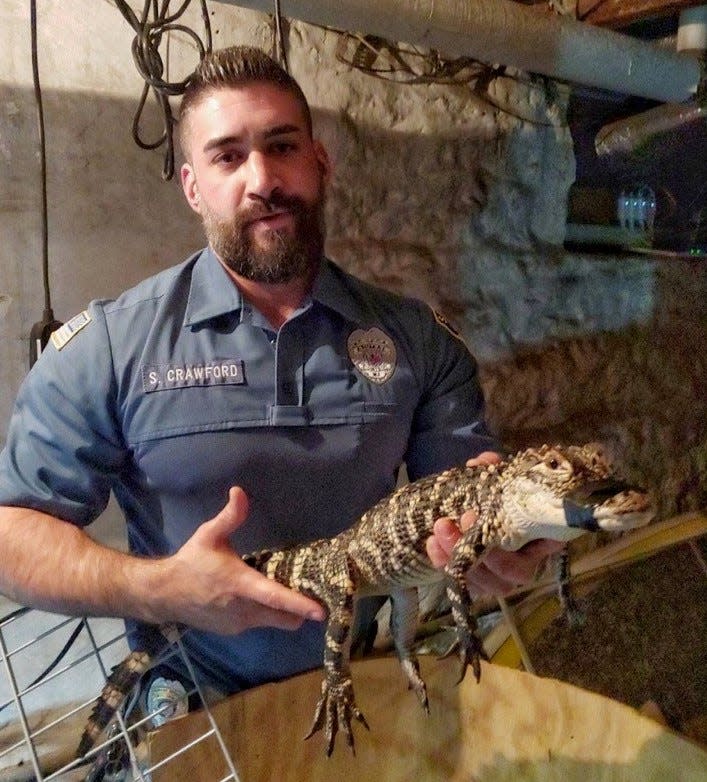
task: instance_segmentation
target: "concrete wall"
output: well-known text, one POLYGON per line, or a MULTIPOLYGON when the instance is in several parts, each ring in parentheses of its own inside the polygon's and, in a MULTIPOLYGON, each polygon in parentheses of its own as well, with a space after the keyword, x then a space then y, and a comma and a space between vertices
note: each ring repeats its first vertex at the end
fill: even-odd
MULTIPOLYGON (((661 485, 663 515, 707 503, 705 324, 707 320, 707 276, 701 263, 571 254, 562 250, 567 192, 574 178, 574 159, 562 91, 510 75, 495 81, 484 99, 468 86, 393 86, 352 70, 335 58, 337 35, 294 23, 289 32, 290 63, 314 108, 317 131, 330 149, 336 168, 328 206, 329 252, 339 263, 369 280, 425 298, 455 320, 481 362, 491 420, 509 447, 555 438, 600 438, 613 445, 634 475, 661 485)), ((51 282, 55 315, 65 321, 93 298, 111 296, 148 275, 178 261, 202 244, 200 227, 184 203, 177 182, 161 182, 161 153, 138 150, 129 131, 141 86, 130 56, 131 31, 112 3, 101 0, 44 0, 39 6, 40 69, 44 91, 48 149, 51 282)), ((40 268, 39 174, 31 77, 28 9, 25 0, 6 0, 0 6, 0 429, 4 433, 14 395, 27 369, 28 334, 43 308, 40 268)), ((212 2, 215 46, 243 42, 270 47, 272 31, 265 16, 212 2)), ((196 63, 195 47, 176 38, 170 41, 170 73, 187 73, 196 63)), ((111 508, 102 523, 109 540, 120 542, 118 514, 111 508)), ((147 137, 159 132, 158 117, 151 103, 146 117, 147 137)), ((196 8, 186 21, 201 30, 196 8)))
MULTIPOLYGON (((705 272, 701 262, 658 261, 637 256, 582 256, 562 250, 567 194, 575 175, 571 137, 564 121, 564 90, 511 73, 494 81, 484 97, 469 86, 391 85, 349 68, 336 58, 337 35, 294 22, 288 32, 290 64, 313 105, 317 132, 327 145, 337 168, 328 203, 329 253, 344 266, 370 280, 424 298, 456 321, 482 364, 492 420, 507 444, 522 444, 534 437, 594 434, 626 442, 621 455, 652 476, 665 472, 685 448, 699 447, 705 436, 704 390, 705 272), (663 420, 668 434, 649 432, 642 439, 615 431, 623 419, 663 420), (606 383, 624 386, 622 401, 606 418, 606 383), (656 437, 663 440, 668 466, 655 458, 656 437), (585 378, 598 372, 608 377, 588 391, 585 378), (654 366, 649 383, 640 382, 647 365, 654 366), (533 377, 523 369, 531 360, 536 366, 533 377)), ((94 297, 111 296, 144 277, 179 260, 202 244, 201 231, 176 182, 161 181, 162 152, 143 152, 132 142, 130 126, 142 85, 129 53, 133 33, 112 3, 84 0, 46 1, 39 10, 39 55, 47 128, 51 283, 55 315, 65 321, 94 297)), ((15 393, 27 369, 29 328, 42 316, 43 299, 40 269, 39 180, 27 3, 9 0, 0 7, 0 236, 0 431, 4 432, 15 393)), ((272 47, 271 24, 266 16, 223 4, 210 4, 215 46, 241 42, 272 47)), ((163 52, 171 79, 183 77, 198 61, 194 44, 174 35, 163 52)), ((154 139, 161 130, 154 102, 147 103, 143 135, 154 139)), ((203 29, 195 7, 185 19, 197 32, 203 29)))

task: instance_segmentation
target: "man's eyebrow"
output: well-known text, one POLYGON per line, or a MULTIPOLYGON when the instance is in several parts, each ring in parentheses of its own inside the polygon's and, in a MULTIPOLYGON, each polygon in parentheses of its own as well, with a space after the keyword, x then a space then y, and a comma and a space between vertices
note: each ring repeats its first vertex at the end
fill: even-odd
POLYGON ((299 132, 303 131, 300 126, 293 124, 284 124, 282 125, 276 126, 268 130, 264 135, 265 138, 270 138, 274 136, 282 135, 299 132))
MULTIPOLYGON (((211 139, 203 146, 203 151, 206 152, 232 144, 237 144, 243 142, 243 137, 238 135, 226 135, 211 139)), ((268 129, 263 135, 263 139, 269 139, 273 137, 294 133, 303 132, 302 128, 295 124, 281 124, 268 129)))
POLYGON ((212 150, 232 144, 240 143, 243 137, 231 135, 216 137, 206 142, 203 148, 203 152, 207 152, 212 150))

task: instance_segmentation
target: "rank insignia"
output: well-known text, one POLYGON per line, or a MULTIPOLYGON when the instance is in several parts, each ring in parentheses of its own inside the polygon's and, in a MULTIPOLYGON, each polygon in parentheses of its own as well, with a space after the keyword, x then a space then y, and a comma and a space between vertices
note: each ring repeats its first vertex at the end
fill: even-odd
POLYGON ((391 338, 377 327, 373 327, 367 331, 360 329, 353 331, 348 338, 347 344, 349 356, 357 370, 367 379, 376 384, 383 384, 391 378, 395 370, 396 364, 396 348, 391 338))
POLYGON ((57 350, 61 350, 75 335, 93 320, 89 312, 86 310, 75 316, 69 321, 52 333, 50 338, 54 346, 57 350))

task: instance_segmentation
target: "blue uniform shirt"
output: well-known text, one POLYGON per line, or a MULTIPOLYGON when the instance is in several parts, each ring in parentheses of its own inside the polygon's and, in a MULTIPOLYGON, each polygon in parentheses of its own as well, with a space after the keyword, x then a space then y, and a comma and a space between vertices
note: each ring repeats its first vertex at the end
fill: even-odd
MULTIPOLYGON (((251 500, 249 520, 232 536, 235 549, 244 552, 336 535, 393 488, 403 461, 412 479, 450 466, 495 445, 483 426, 483 404, 475 363, 464 346, 426 305, 371 287, 324 260, 310 298, 277 332, 244 300, 214 255, 207 249, 178 266, 158 274, 111 301, 97 301, 65 327, 43 353, 21 387, 0 461, 0 504, 34 508, 79 525, 89 524, 105 508, 111 489, 127 519, 130 550, 143 555, 170 555, 204 522, 224 506, 230 485, 242 485, 251 500)), ((233 691, 321 665, 323 626, 308 622, 296 634, 265 627, 229 637, 193 631, 186 641, 194 659, 224 691, 233 691)))

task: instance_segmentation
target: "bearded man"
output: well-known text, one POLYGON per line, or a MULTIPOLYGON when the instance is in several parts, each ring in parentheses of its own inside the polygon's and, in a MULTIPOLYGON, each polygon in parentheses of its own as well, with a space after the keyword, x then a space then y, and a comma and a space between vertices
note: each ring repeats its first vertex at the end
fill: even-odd
MULTIPOLYGON (((200 677, 227 694, 321 665, 324 611, 317 602, 273 582, 247 566, 237 553, 282 546, 340 533, 394 487, 401 464, 414 479, 486 453, 495 446, 484 425, 477 366, 459 338, 423 303, 381 291, 343 272, 324 255, 323 205, 332 167, 323 145, 313 137, 310 110, 298 84, 271 59, 256 49, 235 47, 208 54, 189 82, 180 113, 181 181, 188 204, 201 216, 209 245, 182 264, 157 274, 112 301, 95 301, 56 333, 21 388, 0 462, 0 590, 19 603, 67 614, 125 617, 136 632, 148 625, 174 621, 193 628, 183 640, 200 677), (114 551, 92 540, 84 530, 103 510, 112 491, 128 523, 129 552, 114 551)), ((527 578, 546 551, 541 545, 520 554, 495 553, 472 577, 480 589, 500 591, 527 578)), ((427 546, 433 563, 442 565, 459 532, 443 519, 427 546)))

